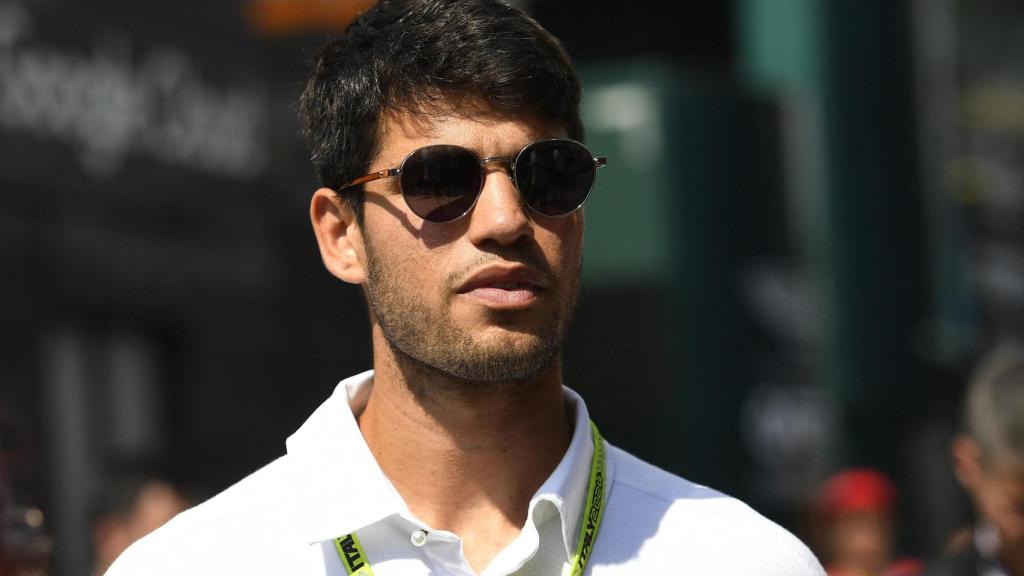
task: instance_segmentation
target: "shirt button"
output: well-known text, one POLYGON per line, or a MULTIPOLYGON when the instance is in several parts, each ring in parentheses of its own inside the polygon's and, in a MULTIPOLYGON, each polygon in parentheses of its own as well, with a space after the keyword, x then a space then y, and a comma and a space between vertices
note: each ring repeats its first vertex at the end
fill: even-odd
POLYGON ((416 530, 411 535, 411 542, 414 546, 419 547, 424 546, 427 540, 427 532, 423 530, 416 530))

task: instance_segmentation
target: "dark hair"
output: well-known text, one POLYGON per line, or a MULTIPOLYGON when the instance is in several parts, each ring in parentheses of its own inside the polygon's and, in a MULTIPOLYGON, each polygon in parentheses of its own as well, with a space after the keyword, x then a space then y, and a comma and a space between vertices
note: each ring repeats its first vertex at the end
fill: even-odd
MULTIPOLYGON (((582 140, 582 124, 579 117, 580 85, 571 61, 557 40, 524 12, 499 0, 382 0, 351 24, 343 36, 322 48, 314 58, 311 74, 300 101, 303 128, 320 185, 336 189, 362 175, 379 151, 382 119, 384 111, 426 112, 434 106, 457 106, 463 102, 481 104, 502 114, 526 115, 564 125, 570 138, 582 140)), ((362 219, 362 187, 356 187, 342 195, 362 219)))

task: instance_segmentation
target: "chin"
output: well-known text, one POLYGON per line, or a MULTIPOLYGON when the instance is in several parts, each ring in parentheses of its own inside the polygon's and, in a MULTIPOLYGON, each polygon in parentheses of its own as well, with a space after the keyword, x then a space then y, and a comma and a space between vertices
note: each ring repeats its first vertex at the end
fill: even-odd
POLYGON ((462 348, 458 353, 435 359, 430 363, 440 370, 460 379, 468 381, 497 383, 506 382, 523 382, 537 378, 550 368, 555 362, 559 348, 556 340, 519 333, 516 337, 490 338, 486 343, 478 341, 471 347, 462 348))

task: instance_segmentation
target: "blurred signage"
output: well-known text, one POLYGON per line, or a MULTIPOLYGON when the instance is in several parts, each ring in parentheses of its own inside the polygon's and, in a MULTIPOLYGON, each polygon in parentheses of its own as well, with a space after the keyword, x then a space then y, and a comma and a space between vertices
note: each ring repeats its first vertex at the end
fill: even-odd
POLYGON ((16 136, 27 135, 41 141, 58 143, 72 147, 83 169, 92 176, 105 177, 115 175, 130 156, 143 156, 158 162, 237 179, 251 179, 259 176, 268 163, 269 149, 268 123, 269 105, 264 91, 256 81, 229 86, 215 85, 205 80, 198 63, 181 49, 167 46, 140 50, 125 32, 107 32, 93 37, 91 50, 47 44, 25 4, 0 3, 0 130, 16 136))
POLYGON ((1024 4, 987 0, 958 4, 958 90, 960 116, 957 128, 960 137, 958 157, 951 159, 948 170, 956 198, 960 200, 966 225, 971 264, 966 273, 973 283, 981 309, 983 330, 993 339, 1024 337, 1024 154, 1024 69, 1021 65, 1024 49, 1018 40, 1024 27, 1024 4))
POLYGON ((798 382, 776 382, 764 381, 754 386, 744 401, 741 412, 741 428, 746 445, 758 468, 757 481, 751 485, 761 499, 767 496, 781 501, 790 506, 799 506, 814 490, 831 463, 827 457, 835 446, 835 431, 836 415, 824 392, 820 387, 798 382))
POLYGON ((587 204, 586 261, 584 272, 589 283, 609 284, 654 283, 666 280, 670 273, 673 252, 670 239, 672 220, 667 210, 676 185, 677 172, 662 168, 667 158, 671 158, 674 144, 668 117, 673 105, 673 70, 657 59, 634 60, 627 67, 618 63, 596 64, 581 67, 580 73, 585 92, 581 112, 587 131, 587 144, 596 154, 609 157, 609 166, 600 173, 587 204))

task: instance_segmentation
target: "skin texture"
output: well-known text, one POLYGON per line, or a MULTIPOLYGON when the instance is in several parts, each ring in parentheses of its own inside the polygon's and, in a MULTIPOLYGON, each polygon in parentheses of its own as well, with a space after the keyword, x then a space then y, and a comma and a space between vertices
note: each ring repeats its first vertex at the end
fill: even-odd
POLYGON ((1001 562, 1015 574, 1024 574, 1024 463, 1011 456, 1000 457, 996 456, 987 461, 982 456, 977 442, 970 437, 962 436, 953 441, 952 452, 955 471, 958 479, 971 496, 978 514, 994 526, 998 532, 1000 545, 998 555, 1001 562))
MULTIPOLYGON (((526 518, 529 499, 562 458, 572 435, 562 395, 559 352, 578 292, 583 232, 583 210, 558 218, 536 215, 522 204, 502 162, 487 165, 483 190, 472 211, 459 220, 441 224, 425 222, 407 209, 395 177, 368 183, 362 225, 330 189, 317 190, 311 204, 311 217, 326 268, 341 280, 363 286, 370 309, 375 376, 367 406, 358 417, 361 430, 380 465, 415 515, 434 528, 452 531, 463 538, 465 555, 473 568, 480 572, 519 532, 526 518)), ((408 153, 421 146, 440 143, 455 144, 474 150, 482 157, 513 156, 530 141, 564 136, 564 130, 538 121, 501 115, 482 107, 452 106, 459 114, 439 110, 428 115, 394 114, 384 117, 382 148, 367 172, 398 166, 408 153)))

